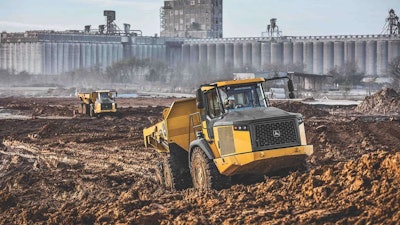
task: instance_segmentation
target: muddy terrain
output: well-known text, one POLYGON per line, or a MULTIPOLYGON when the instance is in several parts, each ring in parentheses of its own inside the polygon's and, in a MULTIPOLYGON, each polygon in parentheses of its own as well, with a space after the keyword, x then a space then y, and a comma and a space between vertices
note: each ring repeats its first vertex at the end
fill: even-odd
POLYGON ((72 98, 0 98, 0 114, 15 115, 0 118, 0 224, 398 224, 400 220, 400 123, 399 108, 380 114, 378 110, 368 111, 365 105, 356 110, 354 105, 345 107, 308 105, 298 102, 274 102, 276 107, 304 114, 308 142, 314 145, 314 155, 309 158, 307 171, 297 171, 276 175, 265 176, 262 182, 247 184, 236 184, 227 189, 202 193, 189 189, 182 191, 167 191, 159 187, 155 181, 154 170, 157 160, 157 152, 143 147, 142 129, 158 121, 164 107, 169 106, 174 98, 140 98, 118 99, 118 106, 122 107, 117 115, 91 118, 76 114, 78 99, 72 98))

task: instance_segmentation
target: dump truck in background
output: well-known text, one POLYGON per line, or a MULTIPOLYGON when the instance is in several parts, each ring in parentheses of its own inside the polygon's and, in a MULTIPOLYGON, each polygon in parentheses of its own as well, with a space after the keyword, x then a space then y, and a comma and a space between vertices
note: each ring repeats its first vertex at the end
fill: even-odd
POLYGON ((171 107, 164 109, 162 116, 162 121, 143 130, 145 147, 155 147, 162 156, 156 171, 156 176, 159 183, 168 189, 174 189, 179 190, 191 187, 202 190, 211 189, 222 189, 230 186, 234 175, 265 174, 283 169, 303 166, 307 157, 313 153, 313 145, 307 145, 304 124, 301 114, 287 112, 271 106, 264 93, 263 83, 270 80, 281 79, 288 79, 289 98, 294 98, 292 81, 287 77, 279 77, 270 79, 258 78, 224 81, 203 85, 197 90, 196 97, 178 100, 172 103, 171 107))
POLYGON ((78 112, 84 114, 91 116, 89 117, 99 116, 105 114, 112 113, 116 113, 117 111, 117 104, 115 101, 116 95, 117 97, 117 93, 116 91, 106 90, 100 90, 96 91, 87 93, 78 93, 78 96, 81 101, 80 106, 79 104, 78 112))

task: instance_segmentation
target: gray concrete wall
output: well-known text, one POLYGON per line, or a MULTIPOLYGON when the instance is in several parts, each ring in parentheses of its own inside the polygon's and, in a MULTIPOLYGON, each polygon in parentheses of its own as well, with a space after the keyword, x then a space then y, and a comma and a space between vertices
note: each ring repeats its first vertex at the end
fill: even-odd
POLYGON ((362 36, 332 36, 310 37, 283 37, 279 39, 271 40, 267 38, 236 38, 214 39, 183 39, 144 37, 129 37, 125 43, 120 36, 93 35, 44 34, 39 36, 39 42, 0 43, 0 68, 20 72, 25 71, 35 74, 59 74, 82 68, 87 68, 98 65, 104 68, 118 61, 132 57, 136 57, 142 59, 146 58, 164 61, 172 66, 180 64, 187 65, 205 64, 211 68, 221 72, 225 67, 232 67, 238 70, 245 70, 245 67, 262 70, 272 65, 278 65, 287 66, 293 64, 303 64, 305 73, 326 74, 332 69, 344 67, 348 63, 353 63, 359 71, 368 75, 386 75, 389 62, 400 55, 400 38, 382 35, 362 36))
MULTIPOLYGON (((8 43, 0 43, 0 69, 13 70, 18 73, 24 71, 34 74, 60 74, 82 68, 89 68, 97 65, 104 68, 124 59, 135 57, 142 59, 147 58, 164 61, 169 60, 166 56, 166 39, 149 37, 147 38, 137 37, 133 37, 128 44, 121 42, 121 37, 107 36, 58 34, 54 35, 47 34, 45 35, 40 35, 40 39, 36 42, 8 43)), ((180 57, 177 61, 181 61, 180 54, 175 54, 180 57)), ((190 54, 190 49, 187 49, 187 53, 190 54)))

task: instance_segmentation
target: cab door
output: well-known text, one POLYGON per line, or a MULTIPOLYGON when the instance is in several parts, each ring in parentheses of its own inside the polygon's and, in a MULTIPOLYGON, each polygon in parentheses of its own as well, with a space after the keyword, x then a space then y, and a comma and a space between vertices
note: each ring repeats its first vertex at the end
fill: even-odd
POLYGON ((213 140, 214 138, 214 134, 213 127, 215 122, 218 121, 223 113, 222 105, 220 101, 217 93, 217 89, 214 88, 206 92, 205 93, 205 115, 206 126, 208 138, 209 140, 213 140))

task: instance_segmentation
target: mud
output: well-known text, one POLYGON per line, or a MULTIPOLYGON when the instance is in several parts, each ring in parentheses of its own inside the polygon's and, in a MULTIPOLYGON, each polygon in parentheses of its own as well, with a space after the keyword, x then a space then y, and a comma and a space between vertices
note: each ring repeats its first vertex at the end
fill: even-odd
POLYGON ((0 119, 0 224, 397 224, 400 219, 400 117, 395 114, 377 117, 357 111, 352 107, 333 107, 311 106, 296 102, 281 102, 274 105, 283 109, 301 113, 305 116, 305 122, 309 142, 314 145, 314 155, 308 160, 308 171, 296 171, 277 176, 265 176, 262 182, 247 184, 237 184, 228 189, 201 193, 191 189, 178 192, 169 192, 157 186, 153 172, 158 159, 156 151, 143 147, 142 129, 159 120, 162 110, 172 102, 174 98, 144 98, 118 99, 118 105, 122 108, 117 115, 98 118, 90 118, 76 114, 78 100, 74 98, 1 98, 0 107, 26 117, 22 119, 0 119))

